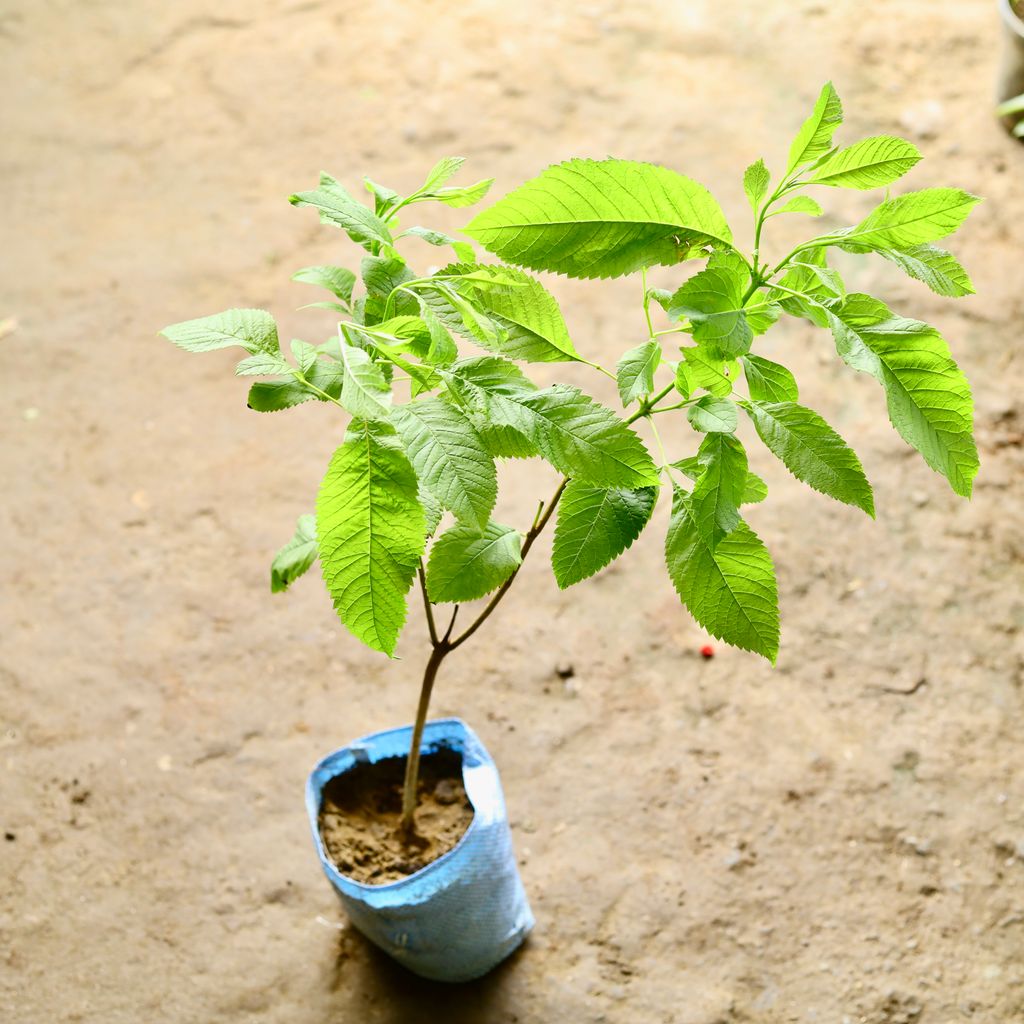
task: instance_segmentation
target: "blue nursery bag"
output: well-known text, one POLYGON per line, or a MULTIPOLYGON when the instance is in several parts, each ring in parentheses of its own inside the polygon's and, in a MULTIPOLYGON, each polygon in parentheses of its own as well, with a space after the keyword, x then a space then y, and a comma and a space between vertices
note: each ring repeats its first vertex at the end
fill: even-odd
POLYGON ((459 982, 481 977, 515 950, 533 928, 534 920, 518 873, 499 776, 495 763, 475 733, 461 719, 449 718, 426 723, 421 749, 423 756, 447 748, 461 755, 464 787, 475 814, 455 848, 406 878, 381 885, 367 885, 342 875, 331 861, 321 839, 318 822, 323 788, 330 780, 357 765, 407 755, 413 727, 407 726, 368 735, 323 758, 311 772, 306 786, 306 803, 319 860, 353 925, 371 941, 416 974, 436 980, 459 982))

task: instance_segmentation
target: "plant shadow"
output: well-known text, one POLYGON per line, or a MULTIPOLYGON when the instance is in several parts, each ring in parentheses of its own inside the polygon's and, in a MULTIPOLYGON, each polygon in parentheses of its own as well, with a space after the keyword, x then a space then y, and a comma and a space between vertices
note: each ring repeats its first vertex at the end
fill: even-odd
POLYGON ((482 978, 463 983, 449 983, 429 980, 416 975, 400 965, 354 929, 350 928, 340 936, 331 987, 336 992, 345 992, 346 999, 357 1005, 374 1007, 365 1019, 376 1024, 435 1024, 439 1019, 449 1024, 478 1024, 482 1021, 516 1021, 514 986, 509 985, 521 956, 529 950, 529 939, 504 961, 482 978))

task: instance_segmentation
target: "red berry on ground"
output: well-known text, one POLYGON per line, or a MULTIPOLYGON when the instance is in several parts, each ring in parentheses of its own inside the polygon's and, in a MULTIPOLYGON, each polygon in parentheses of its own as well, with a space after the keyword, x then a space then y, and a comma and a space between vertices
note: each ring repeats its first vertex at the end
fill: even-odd
POLYGON ((715 652, 713 646, 708 644, 701 647, 700 652, 701 656, 706 659, 710 659, 714 657, 715 652))

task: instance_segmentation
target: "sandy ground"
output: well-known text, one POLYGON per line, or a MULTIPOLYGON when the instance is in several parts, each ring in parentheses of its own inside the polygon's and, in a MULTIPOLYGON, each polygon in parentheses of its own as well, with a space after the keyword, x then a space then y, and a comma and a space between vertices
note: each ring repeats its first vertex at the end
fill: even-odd
MULTIPOLYGON (((617 1024, 938 1024, 1024 1021, 1024 779, 1020 776, 1024 650, 1020 256, 1024 233, 1024 150, 1003 136, 989 114, 999 27, 989 0, 842 2, 346 3, 288 0, 1 0, 3 247, 0 316, 18 319, 4 339, 0 455, 5 573, 0 606, 0 1020, 14 1022, 353 1024, 613 1022, 617 1024), (411 718, 422 656, 423 618, 415 611, 398 663, 364 652, 342 632, 316 579, 271 599, 267 563, 311 498, 342 427, 323 406, 269 417, 248 412, 230 352, 195 358, 154 337, 163 324, 235 305, 267 306, 279 314, 284 336, 317 337, 327 314, 291 311, 310 296, 287 278, 296 267, 353 256, 341 237, 283 200, 326 168, 354 187, 363 172, 403 189, 443 154, 464 153, 470 176, 497 175, 496 195, 558 158, 612 154, 666 162, 712 185, 746 238, 741 169, 761 153, 776 165, 823 80, 832 76, 848 108, 845 140, 890 130, 910 134, 928 155, 911 184, 959 184, 987 197, 957 244, 980 293, 958 303, 938 299, 885 264, 851 261, 851 282, 944 329, 975 386, 983 466, 972 503, 958 502, 887 427, 880 390, 840 367, 826 338, 792 324, 767 337, 764 349, 797 369, 805 399, 856 443, 877 491, 878 522, 809 492, 759 454, 773 495, 750 516, 778 563, 785 633, 778 669, 727 649, 705 664, 696 653, 704 638, 679 607, 660 566, 665 509, 628 559, 587 587, 561 594, 538 556, 486 633, 447 663, 434 710, 466 717, 500 763, 537 931, 523 952, 481 983, 453 989, 414 980, 348 931, 313 855, 300 794, 311 763, 349 738, 411 718), (576 668, 567 684, 554 674, 560 661, 576 668)), ((556 283, 579 349, 607 363, 642 336, 636 283, 556 283)), ((499 516, 525 525, 553 478, 520 466, 509 478, 499 516)), ((840 219, 862 215, 871 196, 829 195, 840 219)), ((772 236, 780 251, 804 225, 792 219, 772 236)), ((608 382, 565 372, 612 402, 608 382)), ((668 428, 682 455, 689 428, 668 428)))

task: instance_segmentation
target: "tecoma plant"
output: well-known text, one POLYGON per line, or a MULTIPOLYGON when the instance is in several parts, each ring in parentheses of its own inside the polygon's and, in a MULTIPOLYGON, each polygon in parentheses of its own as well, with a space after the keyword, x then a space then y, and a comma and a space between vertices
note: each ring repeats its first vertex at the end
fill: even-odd
POLYGON ((340 408, 350 422, 319 486, 315 515, 305 515, 271 566, 271 590, 284 590, 319 558, 324 581, 343 624, 367 646, 391 656, 406 619, 409 591, 419 585, 430 643, 406 767, 401 833, 414 842, 419 751, 431 693, 442 661, 476 634, 508 592, 538 537, 557 514, 551 562, 558 587, 566 588, 596 574, 638 539, 663 491, 672 503, 664 550, 669 578, 694 619, 713 636, 775 662, 779 639, 777 591, 772 559, 741 511, 768 494, 736 432, 742 412, 766 447, 794 476, 819 492, 874 515, 873 492, 857 455, 820 415, 799 402, 797 382, 788 368, 754 353, 755 341, 786 314, 830 331, 840 360, 880 382, 894 429, 962 496, 969 496, 977 468, 970 389, 938 329, 892 311, 872 295, 849 293, 828 258, 833 251, 877 254, 943 297, 971 294, 970 278, 952 254, 931 244, 956 230, 979 199, 957 188, 929 188, 885 198, 860 223, 815 234, 784 255, 766 256, 766 228, 775 216, 820 217, 823 208, 808 192, 840 187, 865 190, 888 186, 917 164, 922 154, 907 140, 878 135, 841 148, 832 143, 843 109, 830 83, 792 142, 783 171, 773 176, 762 159, 748 167, 742 180, 753 214, 753 250, 741 251, 716 199, 699 183, 663 166, 621 159, 573 159, 546 169, 471 220, 462 233, 502 262, 482 263, 472 244, 428 227, 399 225, 426 202, 466 207, 485 197, 490 179, 463 188, 449 184, 463 160, 440 160, 417 191, 403 196, 366 178, 372 210, 324 173, 317 188, 291 196, 364 249, 358 273, 340 266, 307 266, 292 279, 327 289, 337 328, 323 344, 291 341, 292 362, 280 350, 276 322, 266 311, 237 309, 165 328, 166 338, 192 352, 239 346, 247 352, 235 372, 269 379, 251 384, 248 407, 268 413, 314 400, 340 408), (592 280, 637 275, 645 340, 622 354, 613 373, 580 353, 551 294, 527 269, 592 280), (498 459, 544 458, 563 478, 525 530, 494 521, 498 459), (615 412, 573 385, 535 386, 518 364, 580 362, 615 380, 624 413, 615 412), (410 236, 453 252, 456 260, 431 273, 415 273, 401 253, 410 236), (685 417, 694 434, 691 450, 668 454, 655 425, 661 416, 685 417), (674 292, 648 287, 647 268, 701 262, 674 292), (461 604, 488 599, 461 631, 455 627, 461 604), (646 421, 658 453, 653 456, 632 426, 646 421), (463 341, 484 351, 460 352, 463 341))

